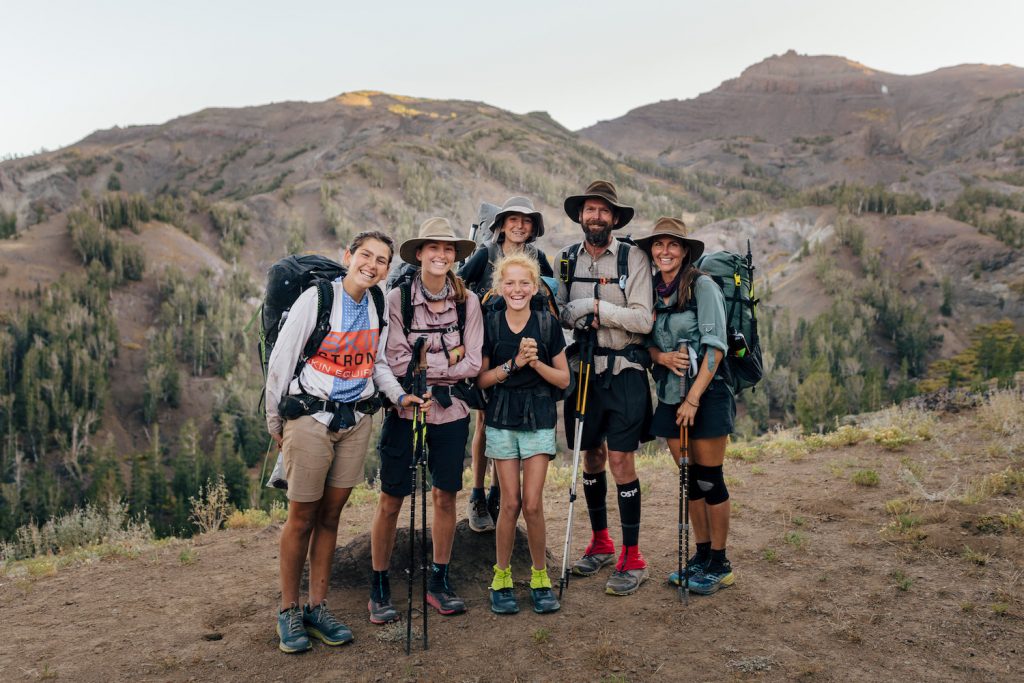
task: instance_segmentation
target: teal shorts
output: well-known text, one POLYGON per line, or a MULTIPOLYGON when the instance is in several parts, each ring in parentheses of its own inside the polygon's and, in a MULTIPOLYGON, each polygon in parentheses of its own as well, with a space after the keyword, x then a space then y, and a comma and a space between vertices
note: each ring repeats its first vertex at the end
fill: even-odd
POLYGON ((494 459, 510 460, 515 459, 523 460, 538 454, 545 454, 553 459, 556 451, 556 440, 554 428, 536 430, 532 431, 521 431, 500 429, 487 426, 485 430, 486 442, 486 457, 494 459))

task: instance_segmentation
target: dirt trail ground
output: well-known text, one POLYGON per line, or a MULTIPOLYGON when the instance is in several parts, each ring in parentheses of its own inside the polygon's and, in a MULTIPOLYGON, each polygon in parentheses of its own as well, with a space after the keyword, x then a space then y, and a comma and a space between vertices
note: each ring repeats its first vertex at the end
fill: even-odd
MULTIPOLYGON (((465 616, 430 619, 431 650, 405 656, 402 642, 384 642, 365 616, 366 589, 334 586, 329 598, 332 608, 354 629, 356 643, 336 650, 318 645, 306 655, 286 656, 277 651, 273 617, 277 599, 277 528, 220 532, 156 547, 138 557, 70 567, 37 579, 0 573, 0 618, 6 628, 0 651, 0 680, 135 681, 392 681, 415 680, 461 681, 834 680, 1019 680, 1024 662, 1024 547, 1019 521, 1022 506, 1020 426, 1008 425, 1001 434, 990 431, 979 411, 943 415, 922 430, 930 436, 891 452, 872 440, 803 454, 798 442, 784 439, 726 462, 735 510, 730 549, 738 583, 712 597, 696 597, 684 608, 664 578, 676 566, 676 477, 667 457, 643 460, 644 514, 641 539, 653 576, 633 597, 615 598, 602 594, 607 573, 571 584, 559 614, 540 617, 529 611, 527 590, 518 590, 524 613, 498 618, 488 610, 489 566, 480 561, 476 581, 459 585, 470 607, 465 616), (851 477, 864 468, 878 473, 877 486, 856 485, 851 477)), ((565 470, 555 472, 548 499, 549 541, 554 555, 560 554, 565 515, 565 470)), ((343 513, 339 544, 344 545, 368 529, 372 502, 343 513)), ((585 504, 577 509, 575 555, 587 540, 585 504)), ((404 607, 405 584, 395 577, 396 602, 404 607)))

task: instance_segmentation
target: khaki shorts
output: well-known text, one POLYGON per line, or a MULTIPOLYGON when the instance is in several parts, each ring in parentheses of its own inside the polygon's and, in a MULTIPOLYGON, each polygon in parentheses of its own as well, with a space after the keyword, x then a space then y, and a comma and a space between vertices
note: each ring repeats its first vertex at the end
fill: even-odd
POLYGON ((325 486, 340 488, 351 488, 365 480, 364 463, 371 433, 371 416, 362 416, 354 427, 337 433, 329 432, 327 426, 310 416, 302 416, 294 420, 287 420, 284 427, 282 448, 285 474, 288 484, 287 499, 298 502, 314 502, 322 498, 325 486))

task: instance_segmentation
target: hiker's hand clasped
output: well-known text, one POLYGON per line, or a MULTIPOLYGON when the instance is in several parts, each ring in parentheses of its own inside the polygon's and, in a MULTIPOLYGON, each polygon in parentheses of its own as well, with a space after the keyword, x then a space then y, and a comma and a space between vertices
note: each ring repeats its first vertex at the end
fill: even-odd
POLYGON ((525 337, 521 339, 519 350, 515 358, 515 364, 519 367, 526 367, 532 364, 538 360, 538 349, 536 339, 525 337))
POLYGON ((273 433, 272 432, 271 437, 279 451, 282 447, 283 443, 283 434, 273 433))

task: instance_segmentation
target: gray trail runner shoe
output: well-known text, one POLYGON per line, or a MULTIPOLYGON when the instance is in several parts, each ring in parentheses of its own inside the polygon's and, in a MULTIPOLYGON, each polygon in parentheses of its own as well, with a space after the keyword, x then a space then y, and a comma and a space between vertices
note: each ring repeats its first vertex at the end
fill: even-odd
POLYGON ((622 596, 629 595, 636 592, 640 585, 649 578, 649 569, 645 567, 641 569, 625 570, 616 570, 608 580, 606 584, 606 593, 611 595, 622 596))
POLYGON ((472 530, 476 532, 482 532, 493 531, 495 528, 495 523, 490 514, 487 507, 487 501, 482 498, 468 500, 467 516, 469 525, 472 530))
POLYGON ((391 601, 390 597, 385 597, 382 602, 376 602, 371 598, 368 603, 369 619, 371 623, 378 625, 386 624, 400 620, 400 615, 393 605, 391 601))
POLYGON ((614 553, 597 553, 593 554, 585 554, 578 560, 573 565, 571 570, 573 575, 586 577, 595 575, 599 570, 613 562, 615 558, 614 553))
POLYGON ((327 608, 326 599, 315 607, 311 608, 307 605, 303 608, 302 616, 306 631, 308 635, 317 638, 326 645, 337 646, 351 642, 355 639, 350 629, 334 617, 327 608))
POLYGON ((531 590, 531 595, 534 613, 543 614, 555 612, 560 609, 560 605, 551 588, 537 588, 531 590))
POLYGON ((311 649, 312 645, 303 624, 303 611, 293 602, 291 607, 283 612, 279 612, 276 629, 280 639, 279 648, 282 652, 290 654, 304 652, 311 649))
POLYGON ((519 612, 519 607, 515 595, 514 589, 510 588, 504 588, 497 590, 491 589, 490 599, 492 612, 499 614, 515 614, 519 612))

